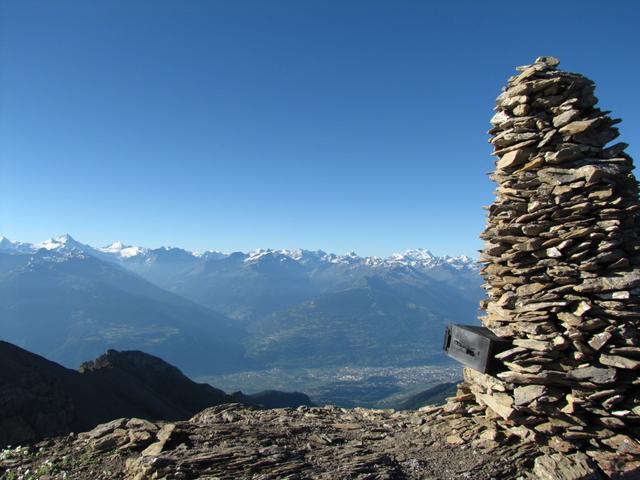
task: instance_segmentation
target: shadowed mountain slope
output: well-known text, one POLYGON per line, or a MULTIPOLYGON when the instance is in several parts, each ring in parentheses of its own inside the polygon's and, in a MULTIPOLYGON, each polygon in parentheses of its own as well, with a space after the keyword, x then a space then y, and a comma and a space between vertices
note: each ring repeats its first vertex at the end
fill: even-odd
POLYGON ((179 370, 156 357, 138 351, 124 352, 110 351, 94 361, 83 364, 81 371, 70 370, 4 341, 0 342, 0 445, 25 443, 44 437, 89 429, 97 424, 121 417, 134 417, 158 420, 185 419, 207 407, 235 401, 232 397, 206 384, 195 383, 182 374, 179 370))
POLYGON ((349 288, 340 291, 330 292, 286 310, 277 312, 251 325, 251 335, 247 351, 257 362, 284 367, 297 367, 305 365, 335 366, 340 365, 412 365, 432 362, 439 355, 443 328, 448 323, 468 323, 475 320, 469 313, 475 311, 477 303, 461 296, 442 282, 431 279, 413 283, 407 279, 387 275, 364 278, 349 288))
POLYGON ((156 286, 118 265, 92 256, 74 253, 68 254, 42 249, 32 254, 0 254, 0 324, 3 338, 59 362, 68 367, 76 367, 85 359, 95 357, 109 348, 128 349, 141 349, 160 356, 192 374, 226 371, 246 367, 241 344, 243 332, 223 316, 156 286))
POLYGON ((439 405, 445 403, 447 397, 452 397, 456 395, 456 389, 457 383, 449 382, 442 383, 426 390, 413 395, 406 399, 396 407, 399 410, 415 410, 428 405, 439 405))

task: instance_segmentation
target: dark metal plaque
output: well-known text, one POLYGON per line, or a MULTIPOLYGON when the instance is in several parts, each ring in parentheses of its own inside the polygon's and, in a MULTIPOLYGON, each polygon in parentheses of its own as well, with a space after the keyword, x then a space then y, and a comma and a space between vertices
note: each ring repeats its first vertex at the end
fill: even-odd
POLYGON ((448 355, 467 366, 483 373, 494 374, 504 369, 501 363, 495 359, 495 355, 511 347, 511 341, 497 336, 486 327, 463 325, 458 324, 454 325, 448 325, 445 331, 444 343, 443 348, 448 355))

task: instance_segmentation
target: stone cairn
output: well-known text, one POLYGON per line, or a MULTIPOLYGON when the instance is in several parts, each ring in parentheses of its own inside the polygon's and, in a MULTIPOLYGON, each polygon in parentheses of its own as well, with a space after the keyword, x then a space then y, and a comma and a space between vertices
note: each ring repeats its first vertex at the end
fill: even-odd
POLYGON ((595 106, 594 83, 582 75, 558 70, 559 61, 552 57, 540 57, 531 65, 518 67, 519 74, 510 78, 507 87, 497 98, 490 139, 498 158, 491 179, 497 183, 496 200, 488 209, 487 227, 480 237, 486 242, 480 258, 488 298, 481 303, 483 324, 499 336, 512 339, 513 347, 497 356, 506 370, 492 376, 465 369, 465 380, 457 397, 471 397, 491 415, 516 427, 518 432, 565 454, 578 452, 612 478, 640 478, 619 476, 640 466, 640 377, 640 340, 637 329, 640 324, 640 202, 631 159, 623 142, 604 148, 618 136, 617 121, 595 106))

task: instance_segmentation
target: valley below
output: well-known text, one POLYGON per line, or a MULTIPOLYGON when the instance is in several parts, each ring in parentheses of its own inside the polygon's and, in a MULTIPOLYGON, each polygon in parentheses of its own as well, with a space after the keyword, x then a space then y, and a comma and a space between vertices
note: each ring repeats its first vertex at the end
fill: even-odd
MULTIPOLYGON (((315 404, 351 408, 359 406, 369 408, 401 408, 403 403, 415 395, 443 384, 456 383, 462 380, 462 368, 458 365, 447 362, 441 364, 414 366, 405 366, 365 367, 349 366, 325 368, 306 368, 288 369, 276 368, 219 375, 196 377, 197 382, 208 383, 227 392, 241 391, 250 394, 266 390, 297 391, 306 393, 315 404)), ((442 395, 433 399, 445 399, 442 395)))

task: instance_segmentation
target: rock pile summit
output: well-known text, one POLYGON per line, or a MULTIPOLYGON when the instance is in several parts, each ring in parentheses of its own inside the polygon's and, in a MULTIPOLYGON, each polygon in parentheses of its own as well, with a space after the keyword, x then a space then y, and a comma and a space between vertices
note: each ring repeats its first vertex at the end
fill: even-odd
POLYGON ((539 57, 533 65, 521 66, 497 99, 490 140, 497 158, 495 171, 491 176, 497 185, 495 202, 489 207, 487 226, 481 237, 486 243, 481 255, 487 298, 482 304, 482 323, 500 337, 511 338, 514 347, 498 355, 506 370, 491 376, 466 369, 463 391, 470 392, 478 405, 485 406, 496 416, 520 429, 521 434, 548 444, 562 454, 580 453, 584 461, 615 479, 627 474, 640 475, 640 446, 636 441, 640 433, 640 351, 638 329, 640 321, 640 258, 638 185, 632 171, 632 159, 625 153, 626 143, 608 144, 618 136, 617 121, 598 108, 593 82, 584 76, 559 70, 556 57, 539 57))

